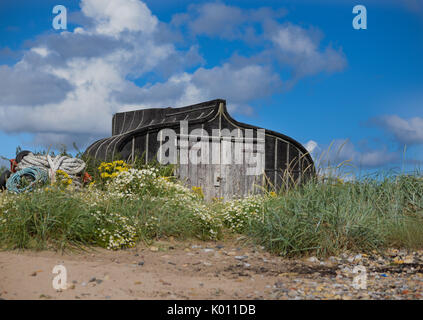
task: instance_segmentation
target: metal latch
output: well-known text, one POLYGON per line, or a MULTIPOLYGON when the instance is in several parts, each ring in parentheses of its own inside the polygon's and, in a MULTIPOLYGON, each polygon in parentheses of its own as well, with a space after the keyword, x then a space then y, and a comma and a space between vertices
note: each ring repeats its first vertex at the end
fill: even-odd
POLYGON ((220 186, 220 182, 224 179, 221 177, 220 177, 218 172, 215 172, 214 177, 214 186, 216 187, 220 186))

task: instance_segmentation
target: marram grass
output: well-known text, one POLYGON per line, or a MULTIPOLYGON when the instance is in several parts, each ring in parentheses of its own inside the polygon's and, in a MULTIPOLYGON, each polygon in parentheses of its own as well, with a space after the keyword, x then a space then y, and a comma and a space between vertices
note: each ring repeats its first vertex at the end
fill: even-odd
POLYGON ((324 183, 316 181, 312 181, 303 186, 277 196, 268 198, 264 203, 264 222, 253 221, 249 226, 247 233, 270 251, 285 255, 293 255, 313 253, 319 255, 332 255, 346 250, 357 251, 369 251, 390 247, 423 248, 423 177, 417 175, 402 175, 387 177, 381 180, 372 178, 351 182, 324 183))
POLYGON ((223 203, 218 199, 210 203, 205 202, 198 188, 188 189, 171 177, 164 176, 165 171, 152 167, 123 169, 107 181, 99 181, 80 191, 75 191, 65 186, 45 187, 30 193, 15 195, 6 192, 0 193, 0 249, 51 249, 58 250, 90 246, 99 246, 112 250, 128 248, 140 243, 171 236, 180 239, 218 240, 225 233, 243 234, 273 253, 291 256, 311 254, 322 256, 337 254, 346 250, 366 252, 388 247, 423 248, 423 179, 420 174, 406 175, 392 175, 383 179, 369 178, 344 183, 340 179, 314 180, 285 192, 266 192, 261 196, 255 196, 223 203))

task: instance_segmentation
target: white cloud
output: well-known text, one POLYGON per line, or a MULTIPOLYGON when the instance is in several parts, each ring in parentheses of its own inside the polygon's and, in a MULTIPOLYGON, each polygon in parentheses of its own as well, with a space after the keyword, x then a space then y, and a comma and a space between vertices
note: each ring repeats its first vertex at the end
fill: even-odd
POLYGON ((316 74, 320 72, 336 72, 341 71, 346 67, 347 63, 345 56, 341 48, 336 49, 329 45, 325 47, 321 46, 322 32, 314 28, 306 29, 288 22, 280 22, 281 18, 286 16, 286 11, 282 9, 276 10, 267 8, 251 9, 243 9, 218 2, 190 6, 187 13, 173 15, 172 24, 178 26, 186 26, 192 35, 206 35, 212 37, 216 37, 227 40, 241 40, 261 51, 252 59, 276 61, 283 67, 292 67, 294 74, 293 83, 303 77, 316 74))
POLYGON ((400 158, 399 153, 390 151, 384 146, 378 149, 367 148, 358 148, 348 139, 335 139, 329 146, 321 147, 316 142, 311 140, 306 144, 313 150, 311 153, 313 158, 317 165, 324 168, 327 167, 335 167, 342 163, 347 163, 352 165, 357 168, 373 168, 396 163, 400 158))
POLYGON ((370 122, 382 128, 390 134, 394 136, 396 140, 402 144, 412 145, 415 144, 423 144, 423 118, 417 117, 412 118, 408 119, 404 119, 396 115, 388 115, 374 119, 373 118, 370 122))
POLYGON ((248 114, 252 114, 252 108, 249 104, 252 100, 267 96, 282 86, 278 75, 274 73, 268 68, 258 65, 234 66, 230 64, 224 64, 223 66, 215 67, 210 69, 200 68, 192 73, 182 73, 173 76, 163 83, 159 83, 141 88, 135 86, 128 83, 120 91, 116 91, 115 95, 118 100, 134 107, 142 108, 153 107, 159 105, 166 105, 181 106, 217 98, 224 98, 228 100, 228 108, 239 113, 248 114))
POLYGON ((311 154, 316 151, 318 150, 318 146, 317 142, 313 141, 314 140, 309 140, 304 146, 307 151, 311 154))
MULTIPOLYGON (((46 103, 60 103, 64 98, 67 92, 72 91, 72 85, 64 79, 56 76, 37 66, 28 63, 24 60, 14 66, 10 67, 6 65, 0 65, 0 108, 6 108, 10 106, 15 106, 20 107, 28 105, 42 105, 46 103)), ((36 55, 41 58, 38 54, 30 52, 29 54, 36 55)), ((3 124, 1 129, 5 130, 3 124)))
POLYGON ((241 39, 245 41, 250 42, 258 36, 254 26, 265 21, 282 17, 286 15, 286 9, 273 9, 264 7, 256 9, 244 9, 219 2, 210 2, 208 3, 190 5, 187 13, 175 14, 172 18, 172 24, 179 27, 186 26, 192 35, 206 35, 212 37, 217 37, 230 40, 241 39))
POLYGON ((97 0, 81 0, 81 6, 82 12, 88 17, 95 19, 95 31, 100 34, 113 35, 117 35, 124 31, 140 31, 146 33, 152 33, 156 28, 159 20, 153 15, 147 6, 143 2, 136 0, 115 0, 111 1, 97 0))
POLYGON ((273 42, 277 44, 279 48, 283 51, 290 52, 295 54, 308 55, 313 55, 316 51, 317 47, 310 37, 306 34, 305 30, 299 27, 289 24, 279 28, 271 38, 273 42))
POLYGON ((214 36, 219 35, 219 36, 232 39, 239 36, 239 31, 237 27, 246 20, 242 10, 238 7, 228 6, 222 3, 208 3, 200 5, 195 5, 190 7, 191 14, 176 14, 172 20, 175 25, 187 24, 191 33, 195 35, 200 35, 202 34, 210 36, 214 36))
POLYGON ((188 23, 193 33, 246 41, 246 37, 252 36, 260 51, 265 42, 274 42, 270 62, 260 57, 242 57, 207 67, 200 67, 203 62, 198 45, 177 47, 178 37, 167 24, 159 21, 141 0, 81 0, 81 13, 78 19, 86 23, 72 31, 44 35, 31 42, 32 49, 26 51, 21 60, 13 66, 0 66, 0 119, 3 131, 10 133, 23 132, 35 134, 34 142, 52 144, 55 140, 60 143, 72 141, 90 143, 94 137, 107 136, 110 132, 111 119, 114 112, 147 107, 180 106, 216 98, 226 98, 230 110, 251 115, 254 101, 280 91, 282 84, 279 74, 274 71, 273 62, 277 59, 293 66, 303 75, 332 69, 332 61, 344 61, 339 52, 329 48, 323 49, 312 31, 286 24, 282 25, 275 20, 285 15, 284 11, 265 8, 246 10, 220 4, 195 5, 185 16, 174 17, 172 25, 176 25, 179 18, 181 28, 188 23), (161 80, 138 87, 133 81, 151 73, 158 75, 161 80), (255 29, 256 25, 266 26, 274 23, 278 33, 269 33, 269 38, 255 29), (196 14, 199 19, 183 20, 196 14))
POLYGON ((42 57, 45 57, 50 53, 48 49, 44 47, 34 47, 36 48, 31 48, 31 51, 36 53, 42 57))
POLYGON ((275 49, 270 50, 270 54, 275 56, 282 64, 286 64, 292 67, 294 71, 296 80, 302 77, 316 74, 322 72, 333 72, 342 71, 347 65, 346 59, 341 49, 336 50, 329 46, 325 48, 321 48, 320 44, 322 36, 320 31, 313 29, 305 29, 299 26, 288 23, 281 24, 269 23, 266 27, 268 38, 276 45, 275 49))
POLYGON ((81 4, 83 13, 96 19, 94 24, 88 28, 79 27, 73 32, 65 32, 41 37, 35 41, 33 46, 15 66, 0 66, 1 82, 5 82, 0 87, 0 117, 3 131, 11 133, 20 132, 35 133, 34 142, 38 144, 42 141, 51 145, 55 140, 60 143, 68 142, 73 139, 80 144, 92 142, 93 137, 100 137, 109 134, 112 114, 126 107, 115 100, 112 93, 129 82, 128 78, 135 78, 172 62, 178 62, 181 68, 200 60, 192 47, 186 52, 177 50, 171 42, 157 42, 158 20, 141 1, 127 0, 108 1, 82 0, 81 4), (184 58, 185 54, 189 54, 192 62, 184 58))

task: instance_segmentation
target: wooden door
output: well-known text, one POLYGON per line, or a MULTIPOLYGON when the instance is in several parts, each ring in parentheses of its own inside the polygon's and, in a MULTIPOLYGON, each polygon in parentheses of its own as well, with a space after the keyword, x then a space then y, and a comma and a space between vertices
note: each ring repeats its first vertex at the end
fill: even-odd
POLYGON ((236 198, 244 197, 253 193, 260 192, 263 178, 263 173, 251 174, 253 170, 251 166, 251 162, 253 158, 261 157, 260 161, 264 161, 264 150, 257 150, 257 139, 253 139, 250 145, 243 143, 235 137, 209 136, 205 139, 204 137, 190 135, 189 140, 181 144, 180 137, 178 135, 178 159, 181 159, 181 152, 188 152, 188 163, 180 163, 177 168, 177 174, 187 187, 201 187, 206 200, 210 200, 214 198, 219 198, 225 200, 236 198), (201 148, 199 143, 195 139, 202 139, 204 144, 207 139, 209 146, 201 148), (197 156, 191 157, 194 153, 197 156), (200 159, 207 161, 198 161, 200 159))

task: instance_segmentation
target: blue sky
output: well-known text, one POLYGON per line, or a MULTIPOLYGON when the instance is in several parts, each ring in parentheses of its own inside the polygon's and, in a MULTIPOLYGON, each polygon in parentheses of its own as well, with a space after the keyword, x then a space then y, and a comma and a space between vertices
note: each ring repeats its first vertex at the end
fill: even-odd
POLYGON ((13 158, 17 144, 32 151, 75 142, 82 150, 96 139, 110 135, 112 114, 119 111, 151 107, 182 106, 216 98, 225 98, 232 114, 238 120, 281 132, 294 138, 313 150, 316 157, 333 142, 333 147, 326 157, 335 162, 351 159, 356 167, 364 171, 406 167, 408 171, 421 164, 423 153, 423 0, 393 1, 302 0, 272 1, 165 1, 98 0, 30 1, 0 2, 0 155, 13 158), (60 4, 68 9, 67 31, 52 29, 53 7, 60 4), (352 27, 353 7, 358 4, 365 5, 367 12, 367 30, 356 30, 352 27))

